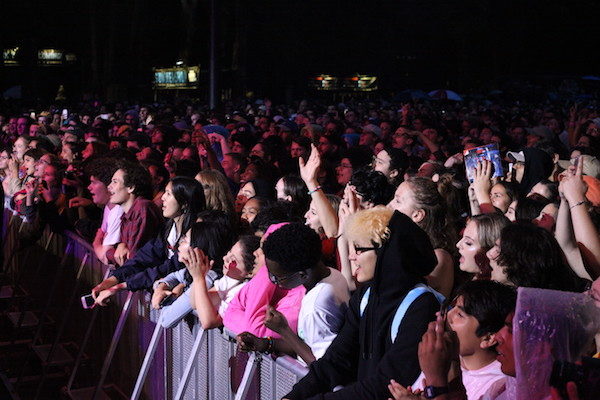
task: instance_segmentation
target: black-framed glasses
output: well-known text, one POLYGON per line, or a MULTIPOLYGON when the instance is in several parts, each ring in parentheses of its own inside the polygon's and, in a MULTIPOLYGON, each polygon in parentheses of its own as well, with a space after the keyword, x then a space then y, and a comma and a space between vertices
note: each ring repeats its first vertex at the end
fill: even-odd
POLYGON ((376 250, 380 247, 375 246, 373 247, 359 247, 355 246, 354 248, 357 255, 359 255, 367 251, 376 250))
POLYGON ((296 272, 279 278, 270 272, 268 272, 269 279, 272 283, 276 285, 280 285, 284 282, 290 279, 296 275, 298 275, 304 271, 298 271, 296 272))

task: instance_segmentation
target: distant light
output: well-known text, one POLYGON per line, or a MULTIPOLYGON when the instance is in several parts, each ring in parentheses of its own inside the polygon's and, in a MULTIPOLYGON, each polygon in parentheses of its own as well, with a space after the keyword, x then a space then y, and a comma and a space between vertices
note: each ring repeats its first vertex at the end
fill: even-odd
POLYGON ((177 64, 175 65, 180 66, 184 64, 184 62, 180 60, 175 63, 177 64))

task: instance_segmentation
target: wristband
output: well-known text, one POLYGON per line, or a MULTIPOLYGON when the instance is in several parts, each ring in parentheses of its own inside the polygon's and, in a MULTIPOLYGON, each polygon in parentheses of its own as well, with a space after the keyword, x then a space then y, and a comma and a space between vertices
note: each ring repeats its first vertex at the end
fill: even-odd
POLYGON ((426 386, 424 390, 424 397, 427 399, 433 399, 443 394, 445 394, 449 392, 449 390, 448 386, 439 387, 431 386, 426 386))
POLYGON ((576 207, 581 205, 586 204, 587 201, 583 200, 584 201, 581 201, 577 203, 572 206, 570 206, 570 209, 572 209, 576 207))
POLYGON ((265 349, 265 353, 270 354, 273 352, 274 342, 273 338, 270 336, 269 335, 266 339, 268 340, 268 346, 266 350, 265 349))
POLYGON ((323 189, 322 188, 321 186, 317 186, 314 190, 309 190, 307 193, 309 196, 323 189))

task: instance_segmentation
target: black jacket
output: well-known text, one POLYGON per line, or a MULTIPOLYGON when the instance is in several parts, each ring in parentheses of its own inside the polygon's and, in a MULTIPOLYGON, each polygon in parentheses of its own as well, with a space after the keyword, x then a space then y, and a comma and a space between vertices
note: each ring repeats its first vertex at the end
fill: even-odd
POLYGON ((386 399, 391 397, 387 387, 391 378, 405 386, 412 384, 419 374, 418 345, 430 321, 435 320, 435 312, 439 310, 439 304, 433 294, 427 292, 416 299, 408 309, 398 329, 395 342, 391 342, 390 325, 397 308, 408 292, 431 272, 437 263, 433 248, 426 233, 403 214, 395 212, 389 223, 390 237, 379 251, 368 304, 361 318, 360 303, 366 287, 359 289, 352 297, 343 328, 322 358, 311 364, 309 373, 298 383, 286 397, 292 400, 303 399, 336 399, 369 400, 386 399), (330 392, 337 385, 344 385, 343 389, 336 392, 330 392))

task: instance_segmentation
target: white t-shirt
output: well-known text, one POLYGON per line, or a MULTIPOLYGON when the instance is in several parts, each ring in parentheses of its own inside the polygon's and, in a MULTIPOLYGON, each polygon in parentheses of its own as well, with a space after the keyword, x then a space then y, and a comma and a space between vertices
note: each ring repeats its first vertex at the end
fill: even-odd
MULTIPOLYGON (((501 363, 495 360, 486 366, 477 370, 467 370, 461 366, 462 376, 462 382, 466 390, 468 400, 474 400, 490 399, 490 393, 496 393, 505 385, 507 377, 501 370, 501 363)), ((412 386, 412 390, 424 389, 424 381, 425 377, 422 372, 412 386)))
POLYGON ((116 244, 120 242, 120 237, 121 217, 124 212, 120 205, 112 204, 107 204, 104 209, 102 224, 100 229, 105 233, 103 240, 102 245, 107 246, 111 246, 116 244))
POLYGON ((330 268, 330 275, 318 283, 310 290, 303 297, 298 319, 298 335, 311 349, 316 359, 322 357, 328 347, 338 334, 344 320, 350 296, 347 281, 339 271, 330 268))
POLYGON ((228 277, 226 275, 219 279, 214 282, 214 287, 218 294, 221 301, 218 308, 218 312, 221 317, 223 317, 228 306, 231 301, 241 289, 248 281, 241 281, 228 277))
POLYGON ((171 228, 167 237, 167 242, 169 246, 167 249, 167 254, 168 258, 170 258, 175 254, 173 249, 174 249, 177 244, 178 234, 176 225, 178 224, 173 223, 171 228))

